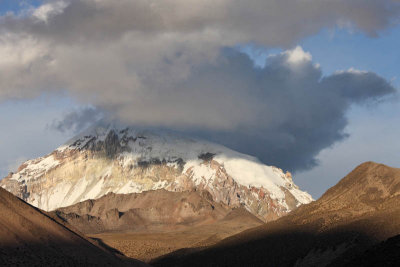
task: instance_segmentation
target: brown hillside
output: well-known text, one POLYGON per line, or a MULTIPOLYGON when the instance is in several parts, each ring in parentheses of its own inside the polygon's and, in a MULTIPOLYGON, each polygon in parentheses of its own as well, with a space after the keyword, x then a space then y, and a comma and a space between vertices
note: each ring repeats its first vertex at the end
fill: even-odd
POLYGON ((0 266, 78 266, 139 266, 143 263, 132 261, 128 261, 122 257, 118 257, 109 251, 84 236, 73 231, 45 213, 38 209, 31 206, 0 187, 0 266))
MULTIPOLYGON (((227 206, 221 203, 215 203, 209 193, 205 191, 199 192, 194 191, 176 192, 172 192, 161 189, 162 190, 149 191, 141 193, 125 194, 108 194, 96 200, 89 200, 67 207, 59 209, 55 212, 56 215, 86 234, 90 234, 111 231, 162 231, 179 230, 201 225, 210 224, 223 219, 233 210, 227 206)), ((247 212, 245 214, 260 225, 261 221, 247 212)))
POLYGON ((203 265, 224 266, 340 266, 350 263, 373 245, 390 237, 400 233, 400 169, 392 168, 384 165, 368 162, 359 166, 336 185, 325 193, 319 200, 299 208, 287 216, 275 221, 243 232, 239 234, 228 238, 204 250, 186 250, 174 253, 154 261, 154 265, 173 266, 199 266, 203 265))

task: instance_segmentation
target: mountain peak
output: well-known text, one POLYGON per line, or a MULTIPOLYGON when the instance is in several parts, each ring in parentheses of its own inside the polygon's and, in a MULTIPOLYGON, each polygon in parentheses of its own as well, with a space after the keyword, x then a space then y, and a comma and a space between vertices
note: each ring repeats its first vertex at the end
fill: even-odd
POLYGON ((78 135, 47 156, 25 162, 15 174, 1 181, 0 185, 32 204, 46 210, 51 210, 89 199, 96 199, 110 192, 122 194, 131 193, 139 193, 151 190, 164 189, 171 191, 201 190, 209 192, 215 201, 234 207, 242 206, 265 221, 275 219, 305 203, 309 203, 312 199, 310 195, 302 191, 294 184, 290 173, 285 173, 279 168, 265 165, 255 158, 232 150, 223 146, 206 141, 180 135, 174 132, 156 129, 125 127, 111 125, 97 125, 78 135))
MULTIPOLYGON (((338 212, 343 215, 340 211, 346 211, 351 210, 355 214, 362 214, 375 211, 381 207, 383 203, 387 203, 400 196, 400 169, 373 162, 365 162, 358 166, 335 185, 328 190, 316 201, 301 210, 313 211, 314 214, 332 212, 338 212)), ((350 216, 347 212, 345 216, 350 216)))

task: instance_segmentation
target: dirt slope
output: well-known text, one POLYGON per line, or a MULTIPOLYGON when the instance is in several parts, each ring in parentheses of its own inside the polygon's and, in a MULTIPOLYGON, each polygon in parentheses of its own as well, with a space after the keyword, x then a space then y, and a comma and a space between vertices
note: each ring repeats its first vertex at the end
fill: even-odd
POLYGON ((131 260, 127 261, 124 257, 119 257, 80 234, 75 232, 68 228, 56 219, 38 209, 31 206, 0 187, 0 266, 68 266, 141 266, 142 263, 131 260))
POLYGON ((301 207, 285 217, 273 222, 243 232, 237 235, 230 237, 207 249, 187 250, 176 252, 154 261, 154 265, 171 266, 202 266, 206 265, 219 266, 340 266, 351 264, 367 250, 377 243, 400 233, 400 169, 392 168, 384 165, 368 162, 359 166, 336 185, 325 193, 319 200, 301 207))

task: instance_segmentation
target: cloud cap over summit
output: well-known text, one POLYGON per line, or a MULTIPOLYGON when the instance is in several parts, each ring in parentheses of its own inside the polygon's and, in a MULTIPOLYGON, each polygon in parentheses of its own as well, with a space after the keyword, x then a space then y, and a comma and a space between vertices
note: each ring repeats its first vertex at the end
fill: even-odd
MULTIPOLYGON (((320 150, 345 137, 346 112, 353 103, 359 104, 388 95, 395 91, 392 85, 374 73, 349 70, 324 77, 319 66, 313 63, 311 55, 298 47, 268 58, 265 67, 257 68, 246 54, 237 51, 234 47, 250 43, 266 47, 292 47, 296 42, 325 28, 342 27, 362 31, 372 36, 395 23, 399 12, 399 3, 395 1, 347 1, 343 0, 327 1, 314 0, 300 1, 238 1, 234 0, 198 1, 167 0, 163 1, 133 1, 78 0, 74 1, 46 1, 40 6, 24 10, 17 14, 9 13, 0 17, 0 100, 31 98, 46 92, 64 91, 82 103, 91 105, 113 118, 127 123, 178 129, 205 137, 258 157, 266 163, 293 170, 315 166, 315 157, 320 150)), ((69 118, 81 120, 78 114, 69 118)))

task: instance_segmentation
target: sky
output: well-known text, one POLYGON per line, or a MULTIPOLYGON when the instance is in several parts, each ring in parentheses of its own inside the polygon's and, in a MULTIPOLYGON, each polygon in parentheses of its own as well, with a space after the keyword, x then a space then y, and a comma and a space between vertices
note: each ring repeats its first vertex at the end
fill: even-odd
POLYGON ((172 129, 220 143, 237 150, 257 157, 263 162, 294 172, 294 182, 317 198, 359 164, 371 160, 400 168, 400 106, 398 96, 400 81, 400 34, 398 1, 316 1, 250 1, 245 6, 239 1, 179 1, 108 1, 104 0, 50 1, 0 1, 0 126, 0 177, 14 170, 25 160, 49 153, 100 116, 134 125, 146 125, 172 129))

